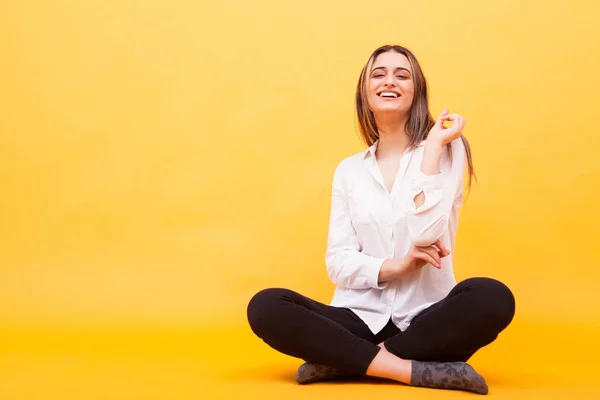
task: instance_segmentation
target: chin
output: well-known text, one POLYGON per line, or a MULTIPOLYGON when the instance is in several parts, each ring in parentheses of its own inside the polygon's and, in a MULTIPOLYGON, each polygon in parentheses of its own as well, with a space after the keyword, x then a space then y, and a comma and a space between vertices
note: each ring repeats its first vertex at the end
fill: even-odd
POLYGON ((396 106, 397 107, 379 107, 371 110, 375 114, 386 114, 391 113, 404 114, 408 112, 408 109, 401 108, 396 106))

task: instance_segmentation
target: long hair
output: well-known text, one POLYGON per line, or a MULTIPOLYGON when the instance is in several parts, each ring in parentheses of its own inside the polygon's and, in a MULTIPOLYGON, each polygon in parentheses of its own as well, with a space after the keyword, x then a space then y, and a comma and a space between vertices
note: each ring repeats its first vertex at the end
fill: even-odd
MULTIPOLYGON (((413 53, 405 47, 394 45, 384 45, 374 51, 363 68, 356 89, 356 109, 360 134, 367 146, 373 145, 379 138, 379 133, 373 113, 369 108, 367 93, 367 84, 369 72, 373 63, 380 54, 393 51, 406 56, 411 66, 414 86, 414 95, 405 129, 409 138, 408 147, 414 149, 421 141, 426 139, 430 130, 434 126, 436 121, 432 116, 429 110, 429 98, 427 81, 417 60, 413 53)), ((468 188, 470 192, 472 178, 476 179, 470 146, 465 136, 460 135, 465 148, 468 166, 468 188)), ((451 162, 452 160, 451 143, 447 143, 447 148, 451 162)))

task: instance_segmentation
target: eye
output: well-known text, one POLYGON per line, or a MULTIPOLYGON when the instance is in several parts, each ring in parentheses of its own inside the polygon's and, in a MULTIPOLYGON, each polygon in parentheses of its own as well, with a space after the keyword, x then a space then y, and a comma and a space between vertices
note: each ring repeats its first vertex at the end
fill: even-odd
POLYGON ((397 78, 402 79, 408 79, 408 77, 404 75, 397 75, 397 78))

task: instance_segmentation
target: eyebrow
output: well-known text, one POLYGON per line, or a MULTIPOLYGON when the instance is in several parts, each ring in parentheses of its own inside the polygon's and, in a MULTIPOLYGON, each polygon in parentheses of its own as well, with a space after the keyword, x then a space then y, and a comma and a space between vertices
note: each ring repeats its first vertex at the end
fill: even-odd
MULTIPOLYGON (((409 72, 407 73, 411 73, 411 71, 406 68, 402 67, 396 67, 395 70, 403 70, 409 72)), ((382 69, 386 69, 386 67, 385 66, 381 66, 372 69, 371 73, 375 71, 375 70, 382 69)))

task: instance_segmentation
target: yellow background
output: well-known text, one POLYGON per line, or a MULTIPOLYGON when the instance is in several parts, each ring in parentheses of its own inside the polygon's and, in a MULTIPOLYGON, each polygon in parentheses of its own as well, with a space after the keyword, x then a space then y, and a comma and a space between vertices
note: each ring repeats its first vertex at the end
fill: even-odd
POLYGON ((376 383, 300 387, 292 383, 297 361, 275 353, 251 334, 244 318, 248 299, 263 287, 285 286, 327 303, 334 288, 326 277, 324 261, 332 173, 339 160, 362 149, 354 122, 353 95, 360 70, 373 49, 387 43, 406 45, 418 56, 430 84, 432 113, 436 116, 443 107, 465 115, 478 178, 462 212, 455 259, 457 279, 489 275, 510 285, 517 299, 517 317, 507 331, 473 358, 473 365, 485 375, 494 396, 596 397, 593 355, 600 329, 598 233, 600 192, 598 111, 600 32, 596 21, 600 8, 594 1, 421 1, 141 1, 57 0, 3 2, 0 6, 0 330, 0 397, 4 399, 201 398, 344 396, 458 397, 466 395, 376 383))

